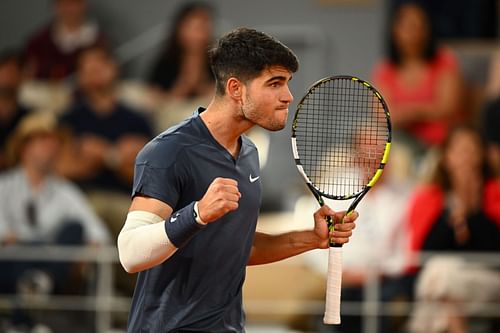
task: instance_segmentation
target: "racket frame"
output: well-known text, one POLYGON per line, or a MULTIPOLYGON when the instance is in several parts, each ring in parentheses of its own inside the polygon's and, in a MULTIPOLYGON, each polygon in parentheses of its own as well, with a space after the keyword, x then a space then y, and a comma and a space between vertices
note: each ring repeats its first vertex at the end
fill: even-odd
MULTIPOLYGON (((299 102, 292 123, 292 132, 291 139, 293 155, 299 173, 305 181, 309 189, 313 194, 320 206, 324 205, 323 197, 335 200, 347 200, 355 198, 347 210, 346 215, 350 214, 357 206, 361 200, 366 194, 375 184, 381 176, 388 159, 391 147, 392 137, 392 128, 389 111, 386 102, 382 96, 371 84, 366 81, 354 76, 342 75, 322 78, 310 86, 306 93, 299 102), (338 79, 349 79, 355 81, 369 89, 382 105, 386 119, 388 131, 388 135, 382 159, 377 170, 370 180, 360 191, 350 194, 340 196, 338 195, 331 195, 320 190, 308 177, 300 161, 300 156, 298 152, 296 138, 296 132, 298 124, 298 119, 302 106, 309 95, 313 94, 315 90, 326 82, 338 79)), ((338 246, 336 245, 331 243, 331 246, 338 246)))

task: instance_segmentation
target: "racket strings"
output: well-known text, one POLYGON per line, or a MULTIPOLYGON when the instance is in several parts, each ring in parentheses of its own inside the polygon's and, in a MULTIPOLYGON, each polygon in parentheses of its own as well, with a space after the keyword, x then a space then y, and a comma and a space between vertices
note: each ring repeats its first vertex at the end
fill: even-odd
POLYGON ((295 131, 297 149, 301 164, 309 178, 320 191, 331 196, 342 197, 356 194, 363 190, 366 185, 380 166, 388 136, 387 120, 382 102, 371 89, 360 82, 349 78, 324 81, 317 86, 302 100, 296 120, 295 131))

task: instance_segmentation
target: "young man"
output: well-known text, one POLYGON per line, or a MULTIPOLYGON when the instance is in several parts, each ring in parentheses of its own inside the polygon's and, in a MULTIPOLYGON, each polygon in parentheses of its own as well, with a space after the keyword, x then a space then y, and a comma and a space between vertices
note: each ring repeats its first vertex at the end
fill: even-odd
MULTIPOLYGON (((62 142, 62 131, 58 128, 56 118, 44 110, 26 116, 18 125, 9 138, 7 151, 11 168, 0 175, 0 246, 17 245, 106 245, 111 239, 108 229, 91 208, 84 195, 77 186, 55 173, 55 166, 62 142)), ((2 278, 0 282, 0 292, 15 292, 20 278, 27 272, 36 269, 51 275, 55 292, 67 292, 74 281, 70 279, 73 265, 66 263, 56 264, 43 262, 1 262, 2 278)))
MULTIPOLYGON (((242 307, 242 285, 244 281, 246 265, 270 263, 313 249, 328 247, 328 233, 325 218, 329 215, 339 222, 346 212, 337 213, 325 206, 314 214, 314 230, 292 232, 280 235, 271 235, 255 232, 261 197, 257 149, 243 133, 256 125, 272 131, 283 129, 286 123, 289 105, 293 98, 287 85, 298 66, 297 58, 287 47, 266 34, 245 28, 239 28, 222 37, 210 52, 210 61, 216 80, 216 95, 206 110, 201 108, 190 118, 153 139, 138 155, 136 162, 133 199, 127 219, 118 239, 118 244, 121 263, 128 272, 140 272, 129 319, 129 332, 244 332, 245 316, 242 307)), ((333 239, 338 243, 348 242, 357 213, 345 218, 345 223, 337 227, 333 239)))

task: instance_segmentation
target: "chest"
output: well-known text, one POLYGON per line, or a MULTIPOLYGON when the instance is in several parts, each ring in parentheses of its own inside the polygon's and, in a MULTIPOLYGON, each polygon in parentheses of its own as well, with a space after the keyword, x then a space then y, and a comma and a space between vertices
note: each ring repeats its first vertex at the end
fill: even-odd
POLYGON ((187 181, 185 195, 185 200, 190 202, 194 198, 199 199, 203 196, 210 185, 216 178, 228 178, 237 181, 239 190, 242 195, 239 203, 241 209, 253 209, 258 211, 260 205, 262 188, 258 156, 256 150, 252 152, 244 154, 234 159, 227 153, 209 147, 194 153, 190 157, 191 162, 187 171, 187 181))

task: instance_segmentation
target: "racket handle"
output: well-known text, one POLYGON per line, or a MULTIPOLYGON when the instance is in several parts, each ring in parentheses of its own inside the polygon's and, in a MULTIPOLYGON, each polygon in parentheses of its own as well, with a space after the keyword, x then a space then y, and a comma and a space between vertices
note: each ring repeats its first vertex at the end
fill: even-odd
POLYGON ((340 312, 341 290, 342 266, 342 247, 329 247, 329 254, 328 269, 327 280, 326 301, 325 312, 323 322, 326 324, 340 324, 340 312))

